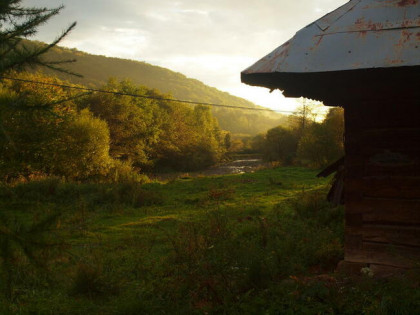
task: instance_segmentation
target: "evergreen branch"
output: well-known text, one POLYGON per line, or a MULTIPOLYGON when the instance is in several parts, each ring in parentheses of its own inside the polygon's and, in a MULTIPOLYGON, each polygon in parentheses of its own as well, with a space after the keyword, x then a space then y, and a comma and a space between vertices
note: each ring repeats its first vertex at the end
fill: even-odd
POLYGON ((27 37, 31 36, 37 32, 36 28, 41 25, 45 23, 52 17, 58 14, 62 10, 63 6, 62 6, 55 9, 51 9, 47 14, 37 14, 26 21, 22 23, 15 22, 15 16, 12 14, 10 22, 14 28, 10 31, 6 32, 6 34, 9 38, 18 37, 27 37))
POLYGON ((47 12, 51 12, 56 10, 60 10, 64 8, 62 4, 60 7, 51 9, 45 8, 46 7, 40 8, 25 8, 17 7, 10 10, 10 15, 23 17, 29 15, 38 15, 47 12))
POLYGON ((77 73, 67 69, 59 67, 57 67, 51 64, 40 61, 39 63, 38 61, 38 65, 43 66, 49 69, 57 71, 68 74, 82 78, 83 78, 83 75, 77 73))
POLYGON ((74 29, 77 23, 78 22, 73 22, 64 32, 51 43, 49 44, 43 48, 37 51, 37 56, 41 55, 45 53, 50 49, 55 46, 65 37, 74 29))
POLYGON ((43 61, 44 64, 53 65, 68 63, 73 63, 77 61, 76 59, 68 59, 66 60, 50 61, 43 61))
MULTIPOLYGON (((7 54, 8 55, 17 49, 17 47, 21 41, 21 39, 17 39, 13 41, 6 41, 6 45, 8 46, 0 55, 0 59, 6 58, 7 54)), ((1 42, 4 42, 2 39, 1 42)))

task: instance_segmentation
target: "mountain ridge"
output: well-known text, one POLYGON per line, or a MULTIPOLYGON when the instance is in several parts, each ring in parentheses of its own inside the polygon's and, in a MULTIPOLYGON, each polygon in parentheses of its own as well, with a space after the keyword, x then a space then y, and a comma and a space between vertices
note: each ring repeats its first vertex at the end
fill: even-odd
MULTIPOLYGON (((44 74, 55 76, 60 79, 74 83, 96 88, 103 86, 111 77, 120 80, 128 79, 134 83, 158 90, 163 93, 168 94, 177 99, 196 102, 210 103, 253 108, 264 108, 244 99, 210 86, 194 78, 190 78, 183 74, 163 67, 150 64, 144 61, 140 61, 107 56, 90 54, 76 49, 58 46, 52 48, 45 56, 45 60, 76 60, 77 62, 66 64, 65 68, 84 77, 78 77, 70 74, 62 73, 49 69, 41 69, 44 74)), ((285 120, 286 116, 268 111, 264 112, 223 108, 213 108, 213 113, 218 120, 222 129, 235 133, 254 135, 278 125, 285 120)), ((31 41, 32 45, 43 45, 44 43, 31 41)))

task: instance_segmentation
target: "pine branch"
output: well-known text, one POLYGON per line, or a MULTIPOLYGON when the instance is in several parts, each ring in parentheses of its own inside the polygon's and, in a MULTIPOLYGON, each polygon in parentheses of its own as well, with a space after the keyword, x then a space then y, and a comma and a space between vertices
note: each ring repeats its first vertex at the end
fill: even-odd
POLYGON ((20 5, 21 0, 10 0, 0 4, 0 20, 7 21, 11 26, 6 29, 2 29, 0 24, 0 73, 16 69, 20 69, 26 66, 43 66, 57 71, 79 76, 78 74, 57 66, 65 63, 74 62, 73 60, 55 61, 45 61, 40 57, 61 41, 76 26, 76 22, 72 23, 66 30, 51 43, 43 47, 39 47, 34 49, 30 49, 24 45, 20 45, 22 38, 29 37, 35 34, 39 26, 45 23, 52 17, 60 13, 64 6, 51 9, 43 8, 22 8, 20 5))

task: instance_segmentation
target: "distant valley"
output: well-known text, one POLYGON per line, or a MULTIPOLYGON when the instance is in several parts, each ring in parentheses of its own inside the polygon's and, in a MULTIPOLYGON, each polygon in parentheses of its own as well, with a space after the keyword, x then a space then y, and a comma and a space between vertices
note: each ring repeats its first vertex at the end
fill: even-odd
MULTIPOLYGON (((128 79, 136 84, 156 89, 177 99, 192 101, 222 104, 234 106, 254 108, 260 107, 249 101, 206 85, 198 80, 189 78, 182 74, 162 67, 152 65, 144 62, 94 55, 72 49, 60 47, 54 47, 45 56, 45 60, 78 60, 66 65, 67 69, 83 76, 79 77, 43 68, 42 72, 73 83, 98 88, 105 84, 109 78, 115 78, 119 80, 128 79)), ((223 108, 212 108, 213 113, 218 120, 221 128, 234 134, 255 135, 285 122, 287 116, 269 112, 261 112, 249 110, 242 110, 223 108)), ((37 46, 42 43, 34 42, 37 46)))

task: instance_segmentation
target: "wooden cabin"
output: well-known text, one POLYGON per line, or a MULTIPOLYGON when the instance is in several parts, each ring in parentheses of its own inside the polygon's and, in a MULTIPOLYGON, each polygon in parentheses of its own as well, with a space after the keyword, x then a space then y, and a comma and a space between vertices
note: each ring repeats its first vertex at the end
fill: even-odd
POLYGON ((322 101, 329 106, 342 106, 345 110, 345 173, 344 177, 345 197, 345 259, 340 265, 343 270, 359 271, 364 267, 370 267, 375 274, 384 275, 412 268, 420 268, 420 0, 352 0, 301 30, 291 39, 241 73, 242 83, 282 90, 286 97, 305 97, 322 101))

